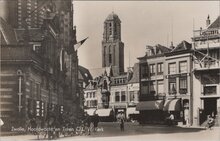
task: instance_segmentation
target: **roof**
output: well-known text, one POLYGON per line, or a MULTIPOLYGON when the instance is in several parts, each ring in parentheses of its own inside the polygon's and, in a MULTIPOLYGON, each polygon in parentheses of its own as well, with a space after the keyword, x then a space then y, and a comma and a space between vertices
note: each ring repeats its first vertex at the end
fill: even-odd
POLYGON ((139 81, 139 63, 135 63, 134 65, 132 78, 131 79, 128 83, 138 83, 139 81))
POLYGON ((157 57, 158 55, 158 57, 162 55, 171 51, 171 48, 166 47, 159 44, 158 44, 154 46, 151 46, 147 45, 146 48, 146 55, 142 57, 137 58, 139 59, 143 59, 147 57, 147 58, 151 57, 149 58, 153 57, 157 57))
POLYGON ((166 53, 171 51, 171 49, 167 47, 163 46, 159 44, 158 43, 155 47, 159 50, 162 52, 160 53, 166 53))
POLYGON ((182 42, 175 47, 172 51, 172 52, 186 50, 190 50, 192 48, 192 44, 188 43, 187 41, 183 40, 182 42))
POLYGON ((220 26, 220 16, 218 16, 218 17, 213 23, 208 26, 208 29, 213 28, 219 28, 220 26))
POLYGON ((111 71, 111 67, 106 67, 104 68, 97 68, 91 69, 89 70, 91 74, 94 79, 97 77, 98 77, 104 74, 105 73, 107 73, 108 77, 109 76, 111 71))
POLYGON ((17 42, 14 30, 5 20, 4 22, 4 19, 0 17, 0 28, 1 40, 1 44, 12 45, 16 45, 17 43, 17 42))
MULTIPOLYGON (((42 38, 44 35, 41 29, 39 28, 33 28, 29 29, 29 35, 30 41, 40 41, 44 38, 42 38)), ((17 29, 15 30, 16 36, 18 41, 23 41, 24 39, 25 29, 17 29)))
POLYGON ((79 73, 78 78, 82 80, 86 83, 87 86, 89 84, 89 80, 92 80, 92 76, 89 71, 89 70, 84 67, 80 66, 78 66, 78 75, 79 73))
POLYGON ((115 19, 120 21, 119 17, 118 16, 118 15, 113 12, 111 14, 110 13, 106 19, 107 20, 115 20, 115 19))

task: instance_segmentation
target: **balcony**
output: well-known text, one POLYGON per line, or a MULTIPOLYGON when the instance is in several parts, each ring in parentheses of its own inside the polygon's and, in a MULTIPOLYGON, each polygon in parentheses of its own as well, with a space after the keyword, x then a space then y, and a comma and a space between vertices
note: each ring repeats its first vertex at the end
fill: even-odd
POLYGON ((206 39, 209 38, 210 39, 214 37, 214 38, 219 37, 220 33, 220 28, 215 28, 211 29, 207 29, 199 30, 194 30, 194 40, 202 39, 206 39))
POLYGON ((197 63, 193 63, 195 64, 194 68, 196 69, 194 70, 201 70, 216 69, 220 69, 220 61, 214 60, 204 60, 203 62, 197 63))

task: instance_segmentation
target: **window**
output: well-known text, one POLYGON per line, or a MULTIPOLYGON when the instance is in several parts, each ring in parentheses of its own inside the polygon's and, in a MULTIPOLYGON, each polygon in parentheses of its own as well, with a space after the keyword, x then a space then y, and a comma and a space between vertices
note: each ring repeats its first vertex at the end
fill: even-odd
POLYGON ((112 54, 109 54, 109 62, 111 65, 112 61, 112 54))
POLYGON ((172 79, 169 79, 169 94, 172 95, 176 94, 176 78, 172 79))
POLYGON ((216 95, 217 94, 217 90, 216 86, 204 86, 204 95, 216 95))
POLYGON ((115 101, 118 102, 120 101, 120 93, 119 92, 115 92, 115 101))
POLYGON ((164 74, 163 73, 163 63, 158 63, 157 66, 157 71, 158 75, 164 74))
POLYGON ((126 96, 125 91, 122 91, 121 94, 121 101, 126 101, 126 96))
POLYGON ((130 91, 129 93, 130 97, 130 100, 131 102, 135 100, 135 98, 134 91, 130 91))
POLYGON ((175 74, 176 72, 176 63, 169 63, 168 66, 168 74, 175 74))
POLYGON ((150 75, 152 75, 150 76, 155 75, 155 64, 151 64, 150 67, 150 75))
POLYGON ((179 72, 182 73, 187 73, 187 62, 185 61, 181 62, 179 64, 179 72))
POLYGON ((164 92, 164 85, 163 80, 161 80, 157 82, 158 84, 158 94, 163 94, 164 92))
POLYGON ((144 64, 142 65, 141 66, 141 74, 142 78, 147 78, 147 66, 148 65, 144 64))
POLYGON ((90 98, 92 98, 92 93, 90 93, 90 98))
POLYGON ((148 94, 148 83, 147 82, 143 82, 141 88, 141 94, 148 94))
POLYGON ((41 53, 41 45, 33 45, 33 51, 35 51, 37 53, 41 53))
POLYGON ((150 94, 153 95, 156 93, 156 85, 155 81, 154 81, 150 83, 150 94))
POLYGON ((179 80, 179 93, 182 94, 186 94, 187 92, 187 77, 180 77, 179 80))
POLYGON ((94 100, 94 106, 97 106, 97 100, 94 100))
POLYGON ((86 93, 86 98, 90 97, 89 96, 88 97, 89 93, 86 93))

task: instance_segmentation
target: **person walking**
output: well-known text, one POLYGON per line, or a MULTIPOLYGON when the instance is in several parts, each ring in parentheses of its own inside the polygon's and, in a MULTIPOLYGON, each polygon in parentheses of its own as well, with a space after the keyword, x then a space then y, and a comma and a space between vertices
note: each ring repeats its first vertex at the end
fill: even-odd
POLYGON ((169 122, 170 120, 169 126, 172 126, 174 123, 174 116, 171 112, 169 119, 170 119, 169 122))
POLYGON ((91 123, 91 119, 89 115, 88 116, 87 112, 84 113, 84 119, 85 117, 84 121, 86 125, 85 124, 85 128, 88 128, 84 130, 87 130, 89 136, 91 133, 90 129, 91 123))
POLYGON ((120 127, 121 131, 124 131, 124 118, 121 118, 120 121, 120 127))
POLYGON ((99 118, 98 114, 95 114, 93 118, 94 130, 94 132, 96 132, 98 127, 99 118))

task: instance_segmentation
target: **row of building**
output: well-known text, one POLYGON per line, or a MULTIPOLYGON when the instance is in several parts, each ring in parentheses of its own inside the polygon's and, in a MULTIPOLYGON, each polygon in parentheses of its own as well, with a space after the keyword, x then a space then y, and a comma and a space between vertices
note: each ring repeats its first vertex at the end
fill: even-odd
POLYGON ((90 72, 93 78, 84 90, 85 105, 85 109, 90 115, 97 113, 102 117, 108 117, 114 120, 119 112, 123 111, 125 114, 127 119, 133 118, 137 119, 140 123, 164 123, 165 119, 170 113, 174 114, 176 122, 180 124, 197 125, 202 125, 209 115, 215 116, 217 123, 219 122, 220 106, 220 41, 219 34, 220 28, 219 24, 220 16, 212 24, 208 16, 207 21, 206 20, 207 28, 193 31, 192 43, 188 43, 187 41, 183 41, 176 46, 167 47, 160 45, 150 46, 146 46, 146 55, 138 58, 139 62, 132 67, 128 68, 127 72, 124 72, 124 44, 121 40, 121 21, 115 13, 111 13, 106 19, 104 23, 104 30, 102 44, 102 68, 95 69, 91 69, 90 72))
POLYGON ((4 0, 0 2, 1 6, 0 24, 1 54, 1 79, 0 96, 1 100, 0 107, 0 118, 3 120, 4 124, 1 128, 3 130, 11 130, 12 127, 26 127, 31 118, 35 118, 43 123, 49 117, 53 115, 57 118, 65 113, 77 117, 81 116, 83 113, 83 107, 82 103, 83 97, 83 85, 90 76, 84 75, 88 70, 78 65, 78 60, 77 51, 73 47, 76 42, 76 29, 73 25, 73 7, 72 0, 58 0, 54 1, 48 0, 14 0, 12 1, 4 0))

